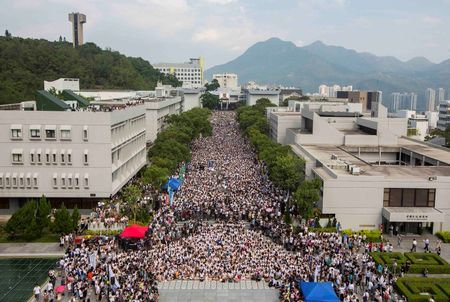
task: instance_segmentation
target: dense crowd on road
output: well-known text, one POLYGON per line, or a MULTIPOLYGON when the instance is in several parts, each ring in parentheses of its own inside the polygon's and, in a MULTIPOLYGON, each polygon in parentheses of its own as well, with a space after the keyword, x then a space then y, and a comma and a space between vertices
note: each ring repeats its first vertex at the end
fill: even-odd
POLYGON ((148 234, 138 250, 120 250, 115 240, 68 248, 61 264, 66 276, 68 291, 80 301, 86 301, 88 287, 95 293, 99 302, 106 294, 114 301, 156 301, 158 297, 157 282, 178 279, 214 280, 224 282, 238 282, 242 280, 264 280, 272 287, 280 289, 280 301, 303 301, 298 286, 298 281, 331 281, 341 301, 399 301, 393 290, 395 276, 385 268, 377 266, 367 252, 369 244, 360 236, 348 236, 337 233, 311 233, 305 225, 294 229, 283 221, 283 213, 287 210, 296 212, 294 208, 287 209, 287 193, 271 184, 251 146, 241 134, 232 112, 216 112, 212 114, 213 136, 197 139, 192 145, 192 161, 188 164, 185 181, 175 196, 172 206, 165 204, 157 211, 150 225, 148 234))

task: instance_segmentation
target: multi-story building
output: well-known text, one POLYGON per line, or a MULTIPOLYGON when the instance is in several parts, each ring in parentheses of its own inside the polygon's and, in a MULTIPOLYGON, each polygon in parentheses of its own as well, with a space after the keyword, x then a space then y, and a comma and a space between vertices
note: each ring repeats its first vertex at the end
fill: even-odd
POLYGON ((40 197, 44 194, 55 205, 63 201, 67 207, 90 208, 95 206, 97 201, 115 194, 146 164, 145 109, 144 105, 136 105, 106 112, 100 110, 96 112, 90 111, 0 111, 0 203, 4 213, 12 213, 28 199, 40 197))
POLYGON ((371 109, 372 103, 381 103, 382 99, 382 95, 381 91, 337 91, 336 98, 348 99, 349 104, 350 103, 361 103, 363 107, 363 111, 370 111, 371 109))
POLYGON ((437 128, 444 131, 450 124, 450 100, 446 100, 448 101, 443 101, 439 106, 439 118, 437 122, 437 128))
POLYGON ((83 25, 87 21, 86 19, 86 15, 79 13, 70 13, 69 16, 69 20, 72 24, 73 45, 73 47, 76 47, 80 45, 83 45, 84 40, 83 25))
POLYGON ((395 92, 391 94, 391 111, 395 112, 399 110, 416 110, 417 104, 417 94, 415 93, 403 93, 395 92))
MULTIPOLYGON (((416 233, 425 228, 431 232, 450 231, 450 150, 407 138, 407 118, 387 118, 387 108, 378 103, 370 116, 349 114, 346 108, 338 109, 343 105, 337 104, 335 108, 324 109, 320 106, 312 104, 305 104, 300 111, 300 127, 296 129, 287 128, 284 143, 291 146, 294 152, 305 159, 305 173, 307 178, 319 178, 322 184, 318 206, 322 213, 332 215, 341 223, 342 227, 356 230, 382 228, 386 231, 392 225, 399 228, 400 232, 416 233)), ((284 125, 279 121, 270 125, 284 125)))
POLYGON ((428 88, 427 88, 425 93, 426 105, 427 111, 436 111, 436 92, 434 89, 428 88))
POLYGON ((238 78, 237 74, 231 73, 225 73, 221 74, 215 74, 213 75, 213 79, 217 80, 221 88, 226 88, 230 89, 235 90, 239 89, 238 82, 238 78))
POLYGON ((255 105, 257 100, 262 98, 266 98, 270 100, 270 102, 278 106, 279 104, 279 97, 280 91, 278 90, 269 90, 249 89, 243 89, 243 93, 242 94, 243 98, 242 101, 246 103, 246 105, 250 106, 255 105))
POLYGON ((162 73, 168 75, 168 74, 173 75, 179 80, 183 82, 183 88, 195 88, 202 87, 204 83, 204 62, 202 57, 198 58, 191 58, 189 62, 181 63, 162 63, 154 64, 154 68, 158 69, 162 73))
POLYGON ((437 101, 438 105, 445 100, 445 89, 443 88, 439 88, 438 90, 437 97, 437 101))
POLYGON ((54 81, 44 81, 44 90, 48 91, 53 88, 58 93, 60 93, 65 90, 79 91, 80 89, 79 79, 77 78, 60 78, 54 81))

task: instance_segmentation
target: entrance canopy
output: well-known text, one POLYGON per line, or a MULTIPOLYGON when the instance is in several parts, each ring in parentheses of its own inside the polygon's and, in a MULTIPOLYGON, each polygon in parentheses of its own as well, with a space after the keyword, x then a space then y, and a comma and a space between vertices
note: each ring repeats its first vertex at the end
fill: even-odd
POLYGON ((434 208, 428 207, 384 207, 382 213, 383 217, 390 222, 444 222, 445 217, 444 213, 434 208))
POLYGON ((340 301, 337 296, 332 286, 332 282, 300 282, 300 287, 306 302, 338 302, 340 301))

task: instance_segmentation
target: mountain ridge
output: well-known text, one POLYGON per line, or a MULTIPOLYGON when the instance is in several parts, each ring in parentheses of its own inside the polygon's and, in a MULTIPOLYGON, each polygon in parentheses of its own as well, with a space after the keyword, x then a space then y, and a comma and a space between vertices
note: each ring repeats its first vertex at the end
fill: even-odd
POLYGON ((214 66, 205 71, 206 78, 210 79, 214 73, 231 72, 237 73, 241 84, 251 80, 264 84, 278 84, 288 86, 297 86, 308 92, 316 92, 320 84, 330 84, 352 85, 357 89, 363 89, 382 90, 386 97, 395 91, 417 92, 419 99, 423 98, 426 87, 446 87, 450 82, 450 59, 438 63, 434 63, 424 57, 416 57, 403 61, 393 56, 377 56, 368 52, 360 52, 340 46, 328 45, 319 40, 305 46, 300 47, 291 42, 274 37, 267 40, 255 43, 236 58, 226 63, 214 66))

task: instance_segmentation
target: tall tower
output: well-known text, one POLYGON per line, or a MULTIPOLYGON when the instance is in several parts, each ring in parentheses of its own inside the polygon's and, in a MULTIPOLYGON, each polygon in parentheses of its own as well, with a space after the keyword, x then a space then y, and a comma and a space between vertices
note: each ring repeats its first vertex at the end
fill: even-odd
POLYGON ((74 48, 78 46, 83 44, 83 24, 86 23, 86 15, 79 13, 70 13, 69 16, 69 21, 72 22, 73 43, 74 48))
POLYGON ((431 112, 436 111, 436 102, 435 104, 436 96, 436 92, 434 89, 428 88, 425 93, 426 99, 426 109, 431 112))

